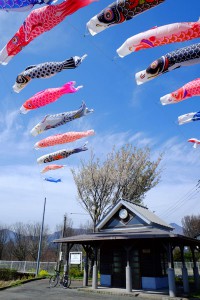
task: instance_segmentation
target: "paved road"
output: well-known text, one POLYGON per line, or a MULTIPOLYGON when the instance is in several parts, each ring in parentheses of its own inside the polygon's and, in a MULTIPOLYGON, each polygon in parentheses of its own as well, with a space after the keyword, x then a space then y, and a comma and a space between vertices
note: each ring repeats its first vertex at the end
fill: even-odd
MULTIPOLYGON (((47 278, 43 280, 40 280, 29 282, 20 286, 7 289, 0 291, 0 300, 67 300, 88 300, 86 299, 99 300, 105 299, 112 300, 123 300, 126 298, 121 295, 108 295, 97 293, 85 292, 78 290, 74 288, 67 289, 63 289, 62 287, 49 288, 48 282, 47 278)), ((142 300, 142 298, 137 298, 137 300, 142 300)), ((129 297, 125 299, 130 299, 129 297)))

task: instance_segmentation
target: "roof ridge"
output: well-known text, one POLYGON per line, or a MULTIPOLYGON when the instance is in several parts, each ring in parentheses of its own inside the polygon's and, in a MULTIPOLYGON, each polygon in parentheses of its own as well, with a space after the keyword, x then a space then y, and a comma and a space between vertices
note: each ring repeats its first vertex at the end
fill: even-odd
POLYGON ((123 199, 119 199, 119 201, 122 200, 130 203, 140 207, 144 208, 148 210, 148 207, 140 204, 132 201, 130 200, 125 199, 121 198, 123 199))

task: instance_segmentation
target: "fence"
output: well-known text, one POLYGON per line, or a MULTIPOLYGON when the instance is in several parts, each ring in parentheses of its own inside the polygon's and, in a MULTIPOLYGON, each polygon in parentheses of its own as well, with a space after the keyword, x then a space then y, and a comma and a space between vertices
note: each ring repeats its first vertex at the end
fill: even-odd
MULTIPOLYGON (((176 276, 177 275, 181 275, 182 273, 182 263, 180 262, 174 262, 174 267, 176 276)), ((187 262, 185 263, 188 273, 188 275, 191 276, 193 275, 193 263, 191 262, 187 262)), ((199 270, 200 270, 200 262, 198 262, 196 263, 199 270)))
MULTIPOLYGON (((0 269, 5 268, 10 269, 14 269, 18 271, 18 272, 29 273, 35 273, 36 271, 37 266, 37 262, 27 261, 1 261, 0 259, 0 269)), ((49 274, 53 274, 55 269, 56 263, 57 262, 40 262, 40 270, 46 270, 49 274)))
MULTIPOLYGON (((35 273, 36 271, 37 262, 25 261, 1 261, 0 259, 0 269, 4 268, 13 269, 17 270, 18 272, 31 273, 35 273)), ((46 270, 49 274, 53 274, 56 264, 56 262, 40 262, 40 270, 46 270)), ((182 263, 180 262, 174 262, 174 267, 176 276, 177 275, 181 275, 182 273, 182 263)), ((192 276, 193 274, 193 263, 191 262, 186 262, 186 266, 188 271, 188 275, 192 276)), ((197 262, 197 265, 200 271, 200 262, 197 262)))

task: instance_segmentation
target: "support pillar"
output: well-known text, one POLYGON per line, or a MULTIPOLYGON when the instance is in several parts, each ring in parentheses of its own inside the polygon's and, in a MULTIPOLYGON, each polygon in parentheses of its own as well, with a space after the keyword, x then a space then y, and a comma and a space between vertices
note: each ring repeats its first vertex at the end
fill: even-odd
POLYGON ((130 293, 131 291, 132 293, 132 275, 131 268, 128 264, 126 267, 126 292, 130 293))
POLYGON ((200 280, 198 267, 196 261, 194 249, 195 248, 191 247, 192 256, 193 260, 193 269, 194 279, 195 287, 195 291, 198 291, 200 288, 200 280))
POLYGON ((189 288, 188 273, 187 269, 184 265, 182 268, 182 275, 183 285, 183 289, 185 294, 189 294, 189 288))
POLYGON ((188 272, 185 264, 184 253, 184 246, 180 246, 181 255, 182 265, 182 275, 183 285, 183 289, 185 294, 189 294, 189 287, 188 272))
POLYGON ((168 268, 168 275, 169 291, 169 296, 172 297, 176 297, 176 290, 175 279, 175 275, 174 268, 168 268))
POLYGON ((98 286, 97 281, 97 266, 95 261, 93 268, 92 284, 92 289, 97 289, 98 286))
POLYGON ((172 297, 176 297, 176 289, 175 278, 174 265, 173 258, 172 247, 170 243, 168 245, 168 275, 169 292, 169 296, 172 297))
POLYGON ((129 246, 128 248, 126 245, 125 250, 126 248, 127 259, 126 274, 126 292, 128 293, 132 292, 132 271, 130 265, 130 250, 133 248, 129 246))
POLYGON ((63 261, 64 267, 64 274, 67 275, 69 274, 70 268, 69 254, 72 247, 73 247, 73 243, 67 243, 66 246, 66 248, 64 252, 65 253, 63 261))
POLYGON ((97 289, 98 287, 98 275, 97 260, 97 249, 95 246, 94 253, 95 255, 93 268, 92 283, 92 289, 97 289))
POLYGON ((193 268, 194 280, 195 285, 195 289, 197 292, 200 288, 200 284, 199 271, 197 266, 194 266, 193 268))
POLYGON ((88 253, 86 250, 86 256, 84 264, 84 268, 83 283, 83 287, 89 286, 88 285, 88 253))

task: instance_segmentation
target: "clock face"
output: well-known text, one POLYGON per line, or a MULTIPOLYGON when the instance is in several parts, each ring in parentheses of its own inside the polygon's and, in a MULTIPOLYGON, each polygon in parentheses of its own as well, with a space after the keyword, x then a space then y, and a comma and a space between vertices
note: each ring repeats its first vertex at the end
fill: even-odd
POLYGON ((126 219, 128 216, 128 211, 125 209, 121 209, 119 212, 119 217, 122 219, 126 219))

